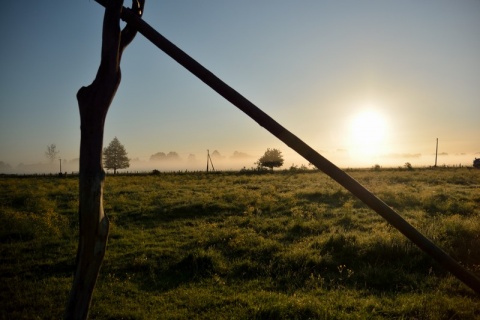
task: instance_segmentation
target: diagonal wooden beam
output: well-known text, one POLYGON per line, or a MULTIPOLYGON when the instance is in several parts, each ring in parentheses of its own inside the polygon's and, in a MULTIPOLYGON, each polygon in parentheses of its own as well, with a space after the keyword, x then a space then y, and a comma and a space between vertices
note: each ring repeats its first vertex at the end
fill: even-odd
MULTIPOLYGON (((441 265, 478 294, 480 294, 480 279, 474 274, 462 266, 445 252, 412 226, 395 211, 349 175, 317 152, 236 91, 159 33, 153 28, 127 8, 123 8, 120 18, 136 29, 156 46, 192 73, 219 94, 249 116, 259 124, 307 160, 329 176, 345 188, 380 215, 421 249, 433 258, 441 265)), ((104 6, 107 0, 94 0, 104 6)))

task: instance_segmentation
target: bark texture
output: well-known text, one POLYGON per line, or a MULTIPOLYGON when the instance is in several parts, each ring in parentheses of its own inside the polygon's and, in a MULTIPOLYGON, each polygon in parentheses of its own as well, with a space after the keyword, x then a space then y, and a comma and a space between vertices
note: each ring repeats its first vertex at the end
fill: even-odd
MULTIPOLYGON (((102 157, 104 126, 107 113, 121 80, 120 62, 123 51, 133 39, 136 33, 135 29, 128 25, 120 32, 120 16, 123 9, 123 0, 108 0, 106 4, 103 26, 101 61, 96 77, 90 86, 80 88, 77 95, 80 114, 81 128, 80 155, 79 186, 79 240, 76 259, 76 266, 74 278, 65 314, 65 319, 87 319, 93 291, 105 253, 109 229, 109 221, 103 210, 103 187, 105 179, 105 174, 102 163, 102 157)), ((139 17, 142 13, 144 1, 133 1, 132 9, 139 17)))

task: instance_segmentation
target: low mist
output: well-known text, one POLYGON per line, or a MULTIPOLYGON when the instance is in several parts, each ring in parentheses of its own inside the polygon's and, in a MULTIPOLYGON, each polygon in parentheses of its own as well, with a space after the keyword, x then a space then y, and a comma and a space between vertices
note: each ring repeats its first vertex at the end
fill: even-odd
MULTIPOLYGON (((355 158, 344 149, 330 152, 321 152, 322 156, 341 168, 370 168, 378 165, 385 168, 391 168, 404 167, 407 162, 414 167, 424 167, 435 166, 435 154, 422 154, 418 153, 406 154, 391 154, 365 159, 355 158)), ((146 173, 156 169, 161 172, 184 171, 207 171, 207 154, 198 155, 185 153, 187 154, 180 154, 176 157, 154 158, 145 159, 135 158, 130 159, 130 168, 118 170, 121 173, 131 172, 146 173)), ((243 169, 251 169, 256 167, 255 163, 262 155, 252 155, 236 151, 230 155, 226 156, 217 151, 212 151, 210 155, 211 161, 208 166, 209 171, 237 171, 243 169)), ((28 164, 10 164, 0 160, 0 174, 56 174, 60 172, 60 162, 58 160, 53 162, 40 162, 28 164)), ((439 153, 437 160, 437 166, 461 166, 472 167, 474 158, 480 158, 480 153, 465 153, 459 154, 439 153)), ((305 166, 309 168, 313 168, 306 160, 291 150, 286 152, 281 150, 284 157, 284 165, 280 168, 274 170, 285 170, 293 166, 298 167, 305 166)), ((62 160, 62 173, 77 174, 79 170, 79 159, 75 158, 71 160, 62 160)))

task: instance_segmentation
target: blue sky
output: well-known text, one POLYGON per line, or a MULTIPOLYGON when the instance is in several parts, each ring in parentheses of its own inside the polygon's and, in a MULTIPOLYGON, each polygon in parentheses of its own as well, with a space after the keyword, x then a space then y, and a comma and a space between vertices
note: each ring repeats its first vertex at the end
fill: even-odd
MULTIPOLYGON (((480 157, 480 126, 480 1, 237 1, 146 1, 144 18, 150 25, 295 134, 341 167, 372 166, 401 166, 407 161, 415 165, 433 165, 436 138, 439 138, 440 164, 470 164, 475 156, 480 157)), ((76 93, 80 87, 92 83, 99 65, 103 8, 94 1, 52 1, 45 2, 10 1, 2 5, 4 14, 0 26, 4 30, 0 54, 0 159, 15 171, 19 162, 28 165, 48 162, 44 154, 47 144, 56 143, 61 158, 72 162, 72 172, 79 151, 80 133, 76 93)), ((122 62, 122 82, 107 117, 104 146, 117 136, 133 160, 131 168, 152 167, 149 158, 153 153, 175 151, 185 160, 191 153, 203 164, 207 149, 219 151, 224 157, 222 165, 226 169, 237 166, 227 161, 235 151, 252 155, 239 165, 249 167, 269 148, 280 148, 286 159, 285 166, 304 163, 287 147, 138 34, 125 53, 122 62)))

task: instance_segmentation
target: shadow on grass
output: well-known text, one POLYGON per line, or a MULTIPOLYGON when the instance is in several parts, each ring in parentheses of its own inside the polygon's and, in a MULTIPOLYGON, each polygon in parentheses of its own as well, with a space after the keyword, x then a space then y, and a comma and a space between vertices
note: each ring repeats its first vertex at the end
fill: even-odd
POLYGON ((175 289, 185 284, 198 282, 202 280, 224 272, 222 268, 219 264, 218 258, 207 252, 197 251, 185 255, 181 257, 174 255, 154 255, 149 257, 141 262, 137 262, 131 257, 123 257, 121 263, 113 262, 104 268, 104 272, 115 275, 118 279, 128 278, 136 282, 142 290, 147 291, 164 292, 175 289), (127 265, 126 261, 131 261, 127 265))
POLYGON ((140 227, 145 229, 159 227, 157 226, 175 221, 190 220, 203 220, 206 218, 214 218, 219 219, 234 214, 234 208, 222 205, 212 204, 189 204, 187 205, 182 205, 170 208, 164 207, 157 207, 142 211, 134 210, 128 212, 118 213, 114 213, 109 216, 117 225, 130 228, 134 227, 135 228, 140 227))
POLYGON ((73 256, 72 259, 66 259, 58 260, 54 263, 46 263, 35 265, 32 269, 28 270, 34 274, 36 279, 47 279, 51 277, 60 277, 64 278, 73 277, 75 269, 75 261, 73 256))
POLYGON ((204 249, 200 248, 182 256, 162 256, 150 257, 140 264, 123 264, 114 271, 119 274, 135 274, 136 281, 142 290, 149 291, 164 292, 175 289, 183 285, 209 280, 219 277, 229 281, 241 283, 246 281, 255 280, 270 286, 281 292, 291 292, 301 289, 312 289, 320 286, 326 289, 350 288, 387 293, 407 292, 426 289, 425 277, 434 276, 445 276, 446 272, 427 256, 414 247, 400 243, 373 242, 364 246, 358 242, 354 236, 335 235, 316 245, 317 256, 309 251, 292 253, 288 247, 281 251, 273 251, 259 257, 257 252, 252 249, 251 254, 234 257, 221 250, 204 249))
POLYGON ((339 190, 333 193, 313 192, 304 192, 296 194, 296 198, 305 200, 310 203, 319 203, 327 205, 328 207, 335 208, 341 207, 347 200, 353 198, 350 194, 343 191, 344 190, 339 190))

